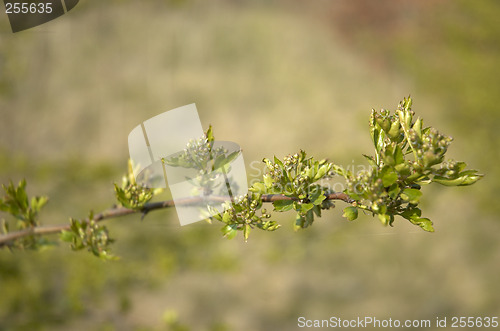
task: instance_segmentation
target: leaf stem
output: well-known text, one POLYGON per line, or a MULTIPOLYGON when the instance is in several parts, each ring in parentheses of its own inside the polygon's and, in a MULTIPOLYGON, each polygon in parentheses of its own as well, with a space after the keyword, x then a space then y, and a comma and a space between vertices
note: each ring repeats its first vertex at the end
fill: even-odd
POLYGON ((406 123, 405 118, 403 111, 399 110, 398 113, 402 129, 403 129, 405 136, 406 139, 413 153, 416 162, 418 159, 417 154, 411 142, 409 135, 409 128, 408 128, 406 123))

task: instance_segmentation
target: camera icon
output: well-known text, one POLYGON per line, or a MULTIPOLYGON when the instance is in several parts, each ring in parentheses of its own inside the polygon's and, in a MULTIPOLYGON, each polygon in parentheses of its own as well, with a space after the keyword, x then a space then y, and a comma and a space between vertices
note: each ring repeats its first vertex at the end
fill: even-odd
POLYGON ((181 225, 187 225, 210 217, 224 210, 224 205, 233 201, 235 197, 246 194, 248 190, 246 171, 243 156, 239 145, 229 141, 214 141, 210 131, 204 134, 195 104, 190 104, 160 114, 145 121, 133 129, 128 136, 130 158, 135 165, 134 174, 137 183, 150 188, 169 188, 171 192, 179 220, 181 225))

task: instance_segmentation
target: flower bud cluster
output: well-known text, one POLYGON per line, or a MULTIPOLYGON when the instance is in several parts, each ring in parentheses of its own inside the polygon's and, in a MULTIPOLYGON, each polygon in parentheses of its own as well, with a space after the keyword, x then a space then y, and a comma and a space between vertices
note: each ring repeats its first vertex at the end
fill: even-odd
POLYGON ((453 160, 449 160, 442 163, 440 168, 435 171, 436 175, 440 176, 444 176, 450 178, 454 178, 458 176, 459 176, 460 172, 465 168, 465 164, 462 162, 458 162, 453 160))
POLYGON ((191 159, 195 158, 200 159, 206 159, 210 157, 210 152, 211 146, 206 137, 201 138, 196 140, 192 139, 187 143, 186 147, 183 151, 186 156, 191 158, 191 159))
POLYGON ((296 153, 292 155, 285 156, 283 160, 283 164, 286 170, 289 171, 293 169, 297 166, 299 159, 299 155, 300 154, 296 153))
POLYGON ((140 185, 135 182, 131 168, 129 166, 129 172, 130 172, 127 176, 123 176, 122 181, 122 185, 118 186, 115 182, 115 195, 119 203, 124 207, 137 210, 140 209, 148 202, 153 198, 154 194, 158 192, 158 189, 154 189, 145 187, 144 184, 140 185))
POLYGON ((359 172, 356 176, 348 177, 346 185, 347 186, 347 190, 351 195, 356 196, 362 197, 367 200, 374 202, 384 197, 388 194, 385 192, 382 179, 377 177, 372 169, 359 172))
POLYGON ((217 159, 220 156, 228 155, 228 150, 222 146, 213 149, 213 138, 209 139, 207 135, 205 135, 198 139, 192 139, 187 143, 186 147, 182 152, 175 156, 170 157, 167 159, 163 159, 164 163, 170 166, 179 167, 198 170, 198 176, 196 180, 199 183, 200 187, 206 187, 220 175, 212 171, 213 160, 217 159))
POLYGON ((237 231, 243 231, 245 240, 247 240, 250 229, 256 227, 268 231, 273 231, 279 228, 280 226, 276 221, 268 220, 271 216, 266 209, 262 208, 262 201, 260 197, 260 194, 248 193, 249 194, 237 197, 230 203, 226 204, 224 212, 221 214, 216 215, 213 217, 226 224, 222 229, 222 231, 227 238, 231 238, 235 236, 237 231))
POLYGON ((280 178, 283 174, 283 172, 281 168, 280 168, 278 164, 275 164, 270 167, 268 167, 269 173, 274 180, 280 179, 280 178))
POLYGON ((253 224, 260 221, 265 218, 270 218, 271 216, 266 209, 260 209, 260 215, 257 213, 262 206, 262 202, 259 195, 248 193, 250 194, 243 195, 236 197, 225 211, 230 215, 231 219, 231 223, 244 224, 253 224))
POLYGON ((442 162, 449 146, 453 138, 442 135, 434 128, 430 128, 420 137, 412 128, 409 133, 410 142, 417 155, 417 163, 426 169, 442 162))
POLYGON ((70 242, 73 250, 80 250, 86 248, 96 256, 105 259, 116 259, 110 252, 109 245, 115 241, 110 238, 108 231, 106 227, 98 224, 94 219, 93 213, 90 213, 88 220, 84 220, 70 219, 70 231, 63 231, 61 236, 64 241, 70 242))

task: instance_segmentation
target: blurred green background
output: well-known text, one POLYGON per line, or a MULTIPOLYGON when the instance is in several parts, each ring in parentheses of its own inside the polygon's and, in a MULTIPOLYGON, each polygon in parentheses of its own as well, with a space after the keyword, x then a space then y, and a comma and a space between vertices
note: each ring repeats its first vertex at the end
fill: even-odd
POLYGON ((393 228, 382 227, 379 221, 366 215, 352 224, 341 217, 342 202, 309 229, 296 233, 292 231, 293 214, 279 215, 283 227, 275 233, 252 231, 249 242, 221 239, 220 226, 199 223, 181 228, 174 210, 155 211, 142 222, 135 215, 106 222, 116 242, 113 250, 122 260, 105 263, 85 252, 72 252, 64 245, 42 252, 0 251, 0 330, 166 330, 173 320, 192 330, 297 330, 297 318, 326 319, 333 315, 345 319, 368 316, 398 319, 431 319, 456 316, 500 316, 500 263, 499 180, 500 66, 500 3, 496 1, 435 0, 421 1, 254 1, 232 0, 108 1, 88 0, 81 3, 65 16, 30 30, 11 34, 6 15, 0 15, 0 183, 27 178, 29 193, 51 197, 41 219, 44 224, 66 223, 69 217, 84 217, 90 209, 101 211, 114 203, 112 182, 120 182, 128 157, 127 135, 138 123, 164 111, 196 102, 203 126, 214 125, 216 139, 236 141, 242 146, 250 180, 259 173, 256 161, 275 155, 281 157, 302 149, 319 158, 327 158, 347 167, 363 163, 361 155, 373 153, 367 126, 371 108, 394 109, 399 101, 410 93, 414 99, 414 110, 429 124, 456 138, 448 154, 487 175, 471 188, 424 187, 423 213, 435 222, 436 233, 429 234, 399 219, 393 228))

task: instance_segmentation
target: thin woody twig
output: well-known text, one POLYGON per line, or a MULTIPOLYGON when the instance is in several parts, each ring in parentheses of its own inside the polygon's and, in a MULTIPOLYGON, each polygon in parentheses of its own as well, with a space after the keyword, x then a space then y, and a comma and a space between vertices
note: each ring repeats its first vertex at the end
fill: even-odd
MULTIPOLYGON (((206 201, 206 198, 200 197, 191 197, 175 201, 170 200, 148 203, 144 205, 142 209, 131 209, 123 207, 114 207, 94 215, 93 221, 98 222, 131 214, 142 213, 143 217, 151 211, 173 207, 176 205, 183 206, 195 205, 206 201)), ((32 235, 42 235, 58 233, 62 231, 66 231, 70 229, 70 224, 62 224, 58 225, 53 225, 39 226, 12 232, 6 234, 0 235, 0 247, 7 246, 14 240, 32 235)), ((262 201, 266 203, 283 200, 298 200, 297 198, 289 197, 278 194, 267 194, 261 196, 262 201)), ((340 200, 349 203, 355 202, 346 193, 332 193, 325 196, 327 200, 340 200)), ((227 200, 226 197, 211 196, 208 200, 218 202, 223 202, 227 200)), ((86 219, 87 223, 92 220, 86 219)))

